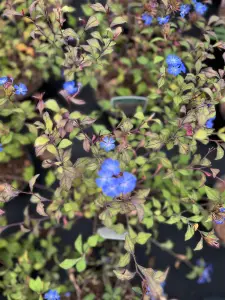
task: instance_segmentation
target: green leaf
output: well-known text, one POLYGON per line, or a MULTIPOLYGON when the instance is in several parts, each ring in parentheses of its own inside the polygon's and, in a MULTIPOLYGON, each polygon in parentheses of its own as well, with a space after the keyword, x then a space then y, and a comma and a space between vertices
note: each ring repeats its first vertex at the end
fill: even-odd
POLYGON ((189 218, 189 221, 196 222, 200 222, 202 220, 203 216, 193 216, 189 218))
POLYGON ((94 235, 90 237, 89 237, 87 241, 88 245, 91 247, 96 247, 97 243, 98 243, 99 235, 94 235))
POLYGON ((211 188, 207 186, 205 186, 205 191, 207 195, 208 199, 218 201, 220 200, 220 196, 219 192, 215 189, 211 188))
POLYGON ((135 160, 136 164, 140 165, 140 166, 145 164, 147 160, 146 158, 142 156, 138 156, 135 160))
POLYGON ((125 243, 124 247, 129 253, 133 253, 134 249, 134 244, 129 235, 127 234, 125 238, 125 243))
POLYGON ((153 63, 154 61, 154 64, 158 63, 164 60, 164 57, 160 56, 157 56, 155 57, 153 63))
POLYGON ((161 162, 162 164, 165 168, 172 169, 172 165, 169 159, 165 158, 161 158, 161 162))
POLYGON ((33 187, 36 181, 40 174, 36 174, 38 175, 33 176, 29 182, 29 184, 31 192, 33 192, 33 187))
POLYGON ((206 130, 202 129, 200 129, 195 133, 194 138, 201 141, 206 139, 207 138, 207 134, 206 130))
POLYGON ((48 143, 49 142, 49 138, 46 136, 43 135, 39 137, 35 140, 35 146, 42 146, 48 143))
POLYGON ((46 112, 43 114, 43 118, 45 122, 46 128, 49 134, 50 133, 52 132, 53 124, 53 123, 50 117, 48 112, 46 112))
POLYGON ((88 39, 87 42, 90 46, 96 48, 101 51, 101 47, 98 40, 94 38, 90 39, 88 39))
POLYGON ((161 88, 165 83, 165 78, 164 77, 160 77, 160 79, 158 81, 158 88, 161 88))
POLYGON ((195 67, 197 75, 200 71, 202 67, 202 63, 201 63, 200 59, 196 62, 195 67))
POLYGON ((91 28, 95 27, 99 25, 99 22, 97 18, 95 17, 97 16, 91 16, 88 20, 87 25, 86 23, 85 31, 91 28))
POLYGON ((193 227, 190 225, 188 225, 187 230, 185 234, 185 241, 186 241, 190 239, 191 239, 194 234, 194 232, 195 232, 193 227))
POLYGON ((136 119, 143 120, 145 119, 145 117, 143 113, 144 112, 137 112, 134 116, 136 119))
POLYGON ((151 236, 153 234, 142 232, 140 232, 136 238, 136 242, 141 245, 147 244, 146 243, 151 236))
POLYGON ((119 25, 127 22, 126 21, 123 17, 116 17, 112 22, 110 25, 110 27, 115 27, 113 26, 119 25))
POLYGON ((76 258, 78 259, 66 259, 62 262, 61 262, 59 266, 64 269, 69 269, 73 267, 80 259, 81 258, 76 258))
POLYGON ((51 153, 55 155, 57 154, 57 150, 55 146, 51 144, 47 145, 47 146, 46 150, 51 153))
POLYGON ((71 141, 67 139, 63 139, 60 143, 58 147, 59 149, 63 149, 71 145, 73 143, 71 141))
POLYGON ((122 255, 120 258, 118 265, 118 267, 124 267, 129 264, 130 260, 130 253, 125 253, 127 254, 122 255))
POLYGON ((179 222, 180 220, 180 216, 171 216, 170 219, 165 223, 170 224, 174 224, 179 222))
POLYGON ((75 8, 74 7, 65 5, 65 6, 62 7, 62 12, 67 13, 74 12, 75 10, 75 8))
POLYGON ((176 106, 180 106, 178 105, 181 104, 183 100, 182 97, 179 96, 175 96, 173 99, 176 106))
POLYGON ((5 145, 11 142, 13 136, 13 132, 10 132, 10 133, 1 137, 1 141, 2 145, 5 145))
POLYGON ((115 270, 113 271, 117 278, 123 281, 127 280, 131 280, 135 275, 135 273, 133 273, 127 270, 124 270, 116 271, 115 270))
POLYGON ((56 101, 54 99, 50 99, 46 101, 45 104, 45 108, 49 109, 57 113, 58 112, 60 111, 60 108, 56 101))
POLYGON ((201 238, 200 241, 199 241, 194 249, 194 251, 197 251, 202 249, 203 247, 203 238, 201 238))
POLYGON ((144 65, 148 64, 149 61, 148 58, 145 57, 145 56, 141 56, 137 58, 138 63, 142 65, 144 65))
POLYGON ((80 234, 76 240, 74 245, 76 250, 81 254, 83 254, 82 241, 82 237, 80 234))
POLYGON ((76 268, 78 272, 83 272, 86 268, 86 262, 85 257, 83 257, 80 259, 79 260, 76 264, 76 268))
POLYGON ((50 170, 50 172, 49 170, 45 178, 45 182, 48 187, 49 187, 55 182, 56 178, 54 172, 50 170))
POLYGON ((93 4, 89 6, 95 11, 100 12, 104 12, 105 14, 106 11, 104 7, 101 3, 95 3, 97 4, 93 4))
POLYGON ((218 144, 217 149, 217 154, 215 160, 219 160, 223 158, 224 154, 224 149, 220 146, 218 144))
POLYGON ((41 279, 39 278, 41 277, 38 277, 35 279, 30 278, 29 283, 29 285, 30 289, 37 293, 41 293, 43 289, 43 283, 41 279))

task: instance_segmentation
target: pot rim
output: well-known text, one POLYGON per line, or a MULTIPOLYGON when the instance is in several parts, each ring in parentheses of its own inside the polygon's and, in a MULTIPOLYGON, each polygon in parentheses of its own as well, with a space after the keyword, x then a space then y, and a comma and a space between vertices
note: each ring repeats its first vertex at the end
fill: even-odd
POLYGON ((148 99, 147 97, 137 96, 132 95, 130 96, 120 96, 112 97, 110 101, 113 108, 114 107, 115 109, 115 102, 120 101, 125 101, 125 102, 129 100, 133 100, 133 102, 137 102, 140 101, 144 102, 144 105, 142 105, 143 109, 143 111, 145 111, 147 106, 148 99))

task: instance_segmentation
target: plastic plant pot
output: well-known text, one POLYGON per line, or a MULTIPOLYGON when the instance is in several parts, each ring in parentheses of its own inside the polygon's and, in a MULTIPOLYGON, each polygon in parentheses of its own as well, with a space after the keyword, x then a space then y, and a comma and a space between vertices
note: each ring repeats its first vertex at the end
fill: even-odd
POLYGON ((142 107, 143 111, 143 113, 146 109, 148 100, 146 97, 136 96, 117 96, 119 97, 115 97, 111 98, 111 104, 113 108, 118 108, 124 111, 124 112, 127 116, 131 116, 134 115, 138 106, 142 107))

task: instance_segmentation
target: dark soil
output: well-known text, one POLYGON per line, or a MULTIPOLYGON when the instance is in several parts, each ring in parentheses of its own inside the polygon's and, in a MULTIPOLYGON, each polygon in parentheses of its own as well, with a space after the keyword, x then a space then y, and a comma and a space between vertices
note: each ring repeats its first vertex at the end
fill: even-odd
POLYGON ((0 166, 0 180, 1 182, 5 182, 12 183, 13 181, 17 181, 20 189, 23 189, 26 185, 26 184, 23 179, 23 172, 25 167, 29 167, 32 163, 27 154, 23 155, 25 156, 19 158, 10 160, 8 163, 1 163, 0 166))

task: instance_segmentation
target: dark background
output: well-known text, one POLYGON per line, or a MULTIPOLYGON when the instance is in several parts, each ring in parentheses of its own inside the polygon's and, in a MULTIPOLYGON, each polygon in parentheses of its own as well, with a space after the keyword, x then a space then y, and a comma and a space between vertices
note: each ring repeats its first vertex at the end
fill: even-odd
MULTIPOLYGON (((195 281, 186 279, 185 276, 190 270, 183 264, 178 270, 173 267, 175 261, 170 255, 155 247, 152 248, 151 257, 155 257, 155 268, 163 270, 167 267, 171 266, 165 290, 170 298, 176 298, 182 300, 200 300, 209 299, 214 300, 225 299, 225 249, 222 247, 219 249, 212 248, 204 244, 204 249, 197 253, 193 260, 193 263, 199 257, 203 257, 205 261, 213 264, 214 271, 212 276, 212 280, 209 284, 198 285, 195 281)), ((159 241, 164 243, 167 239, 171 239, 175 245, 174 251, 178 253, 185 253, 185 246, 190 245, 193 249, 200 238, 197 234, 190 242, 184 242, 184 232, 176 230, 175 226, 161 226, 159 241)), ((29 199, 23 195, 16 198, 7 204, 6 210, 9 223, 19 222, 23 220, 23 210, 27 204, 29 199)), ((83 237, 91 235, 91 221, 86 222, 82 219, 75 224, 73 231, 67 232, 63 231, 63 243, 72 243, 82 228, 83 237)), ((86 105, 82 107, 82 112, 88 113, 99 108, 95 98, 94 91, 87 87, 82 90, 80 98, 86 100, 86 105)), ((52 80, 44 84, 40 91, 46 91, 45 98, 51 98, 60 99, 57 93, 62 86, 63 81, 57 81, 52 80)), ((145 255, 141 247, 136 250, 138 263, 146 267, 150 258, 145 255)), ((76 145, 73 150, 73 159, 86 155, 88 154, 83 151, 81 145, 76 145)), ((77 8, 75 15, 79 17, 82 13, 80 9, 80 5, 88 1, 75 0, 70 2, 77 8)), ((218 54, 217 59, 211 64, 215 69, 224 67, 222 56, 218 54)), ((213 14, 217 14, 218 7, 220 3, 220 0, 215 0, 210 8, 208 15, 213 14)), ((215 125, 216 129, 220 128, 224 126, 224 121, 218 110, 215 125)), ((225 160, 221 160, 213 166, 221 169, 221 175, 225 174, 225 160)), ((37 160, 35 163, 36 170, 35 174, 40 173, 40 164, 37 160)), ((207 150, 202 146, 200 151, 204 152, 207 150)), ((103 117, 102 122, 107 122, 107 119, 103 117)), ((0 296, 0 300, 5 299, 0 296)))

